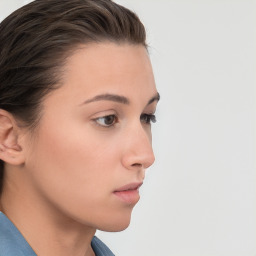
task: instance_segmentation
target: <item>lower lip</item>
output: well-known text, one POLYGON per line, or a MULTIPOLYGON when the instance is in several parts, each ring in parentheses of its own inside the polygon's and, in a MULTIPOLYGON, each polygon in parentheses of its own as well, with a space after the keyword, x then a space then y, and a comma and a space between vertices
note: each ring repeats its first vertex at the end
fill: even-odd
POLYGON ((115 195, 120 199, 125 202, 129 204, 135 204, 139 201, 140 197, 139 192, 136 188, 136 190, 119 191, 114 192, 115 195))

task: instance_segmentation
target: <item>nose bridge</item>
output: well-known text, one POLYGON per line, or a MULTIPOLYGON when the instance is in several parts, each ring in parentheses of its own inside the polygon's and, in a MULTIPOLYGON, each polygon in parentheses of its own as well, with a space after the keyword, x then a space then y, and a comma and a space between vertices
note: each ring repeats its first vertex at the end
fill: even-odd
POLYGON ((152 147, 151 138, 151 133, 147 132, 146 128, 144 128, 140 121, 139 124, 134 125, 133 127, 128 130, 128 134, 127 136, 128 146, 125 153, 124 157, 126 165, 130 168, 132 168, 135 166, 142 166, 142 168, 147 168, 152 165, 155 159, 152 147))

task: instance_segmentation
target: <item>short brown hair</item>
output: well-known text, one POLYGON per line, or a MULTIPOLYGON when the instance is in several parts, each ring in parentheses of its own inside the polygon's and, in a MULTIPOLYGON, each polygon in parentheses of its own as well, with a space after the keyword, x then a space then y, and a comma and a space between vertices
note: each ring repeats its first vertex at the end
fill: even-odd
MULTIPOLYGON (((140 44, 146 47, 146 35, 144 27, 135 13, 122 6, 119 5, 110 0, 37 0, 17 10, 0 23, 0 109, 3 109, 11 113, 25 125, 31 129, 35 128, 40 116, 40 103, 44 97, 48 93, 59 85, 61 76, 61 67, 63 67, 66 58, 70 55, 71 51, 81 44, 107 41, 119 43, 123 43, 140 44)), ((4 169, 4 163, 0 159, 0 189, 1 191, 4 169)))

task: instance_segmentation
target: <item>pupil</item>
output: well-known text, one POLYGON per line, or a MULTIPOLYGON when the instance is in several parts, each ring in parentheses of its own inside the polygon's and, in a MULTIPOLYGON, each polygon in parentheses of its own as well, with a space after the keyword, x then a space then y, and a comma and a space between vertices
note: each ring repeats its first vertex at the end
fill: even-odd
POLYGON ((107 116, 105 119, 105 124, 109 125, 112 124, 114 120, 114 116, 112 114, 111 116, 107 116))

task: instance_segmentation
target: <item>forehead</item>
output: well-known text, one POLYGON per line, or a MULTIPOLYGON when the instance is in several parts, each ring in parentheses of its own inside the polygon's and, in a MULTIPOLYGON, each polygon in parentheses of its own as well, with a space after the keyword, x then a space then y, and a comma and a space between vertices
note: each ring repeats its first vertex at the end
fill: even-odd
POLYGON ((74 88, 74 85, 86 89, 87 93, 96 93, 105 89, 107 94, 110 90, 117 93, 120 89, 121 93, 127 93, 131 90, 135 90, 139 93, 141 91, 148 91, 150 95, 154 94, 156 91, 152 69, 149 57, 146 48, 141 45, 106 43, 94 43, 86 46, 82 45, 75 50, 72 55, 68 58, 64 67, 63 83, 74 88))

